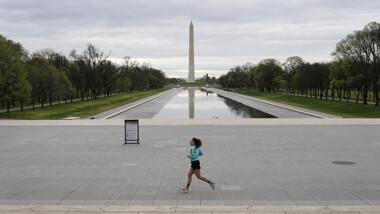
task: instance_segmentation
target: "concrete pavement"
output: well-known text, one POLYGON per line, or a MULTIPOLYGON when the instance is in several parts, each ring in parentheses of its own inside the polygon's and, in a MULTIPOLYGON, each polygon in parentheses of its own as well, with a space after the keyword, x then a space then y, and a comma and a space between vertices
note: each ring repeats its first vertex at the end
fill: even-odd
POLYGON ((336 213, 343 214, 375 214, 379 213, 380 207, 378 206, 321 206, 204 206, 200 207, 188 206, 182 206, 178 207, 172 206, 0 206, 0 213, 7 213, 15 214, 24 213, 42 213, 57 214, 80 213, 106 213, 104 214, 123 213, 135 214, 144 213, 189 213, 224 214, 230 213, 243 214, 306 214, 332 214, 336 213))
POLYGON ((298 123, 292 119, 267 119, 267 125, 260 124, 263 120, 250 119, 244 120, 189 120, 177 121, 161 120, 161 124, 155 120, 141 120, 139 145, 123 145, 123 120, 83 120, 74 125, 75 121, 64 121, 53 126, 48 122, 39 121, 24 123, 20 121, 1 121, 0 134, 0 204, 7 205, 111 205, 134 206, 139 205, 160 206, 314 206, 380 206, 380 164, 378 130, 380 130, 380 120, 317 119, 298 119, 298 123), (216 179, 216 189, 212 191, 208 185, 193 178, 190 194, 179 192, 179 187, 185 184, 190 164, 186 156, 189 147, 188 142, 193 135, 205 141, 202 149, 205 155, 201 159, 202 173, 206 178, 216 179), (352 121, 340 126, 338 121, 352 121), (215 121, 224 122, 218 125, 212 125, 215 121), (352 162, 352 165, 334 164, 352 162), (109 125, 103 122, 113 121, 109 125), (227 122, 236 123, 228 126, 227 122))

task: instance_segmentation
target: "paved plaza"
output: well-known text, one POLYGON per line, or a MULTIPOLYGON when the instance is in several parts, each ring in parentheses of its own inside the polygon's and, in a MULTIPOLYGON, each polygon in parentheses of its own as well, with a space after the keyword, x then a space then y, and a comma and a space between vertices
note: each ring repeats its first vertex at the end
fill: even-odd
POLYGON ((357 206, 380 205, 380 146, 378 134, 380 127, 380 120, 312 119, 268 119, 220 120, 219 125, 212 125, 216 120, 194 120, 190 122, 163 120, 142 120, 140 127, 140 144, 123 145, 123 120, 113 120, 64 121, 53 126, 51 121, 6 122, 1 120, 0 133, 0 205, 107 205, 204 206, 285 206, 311 206, 344 205, 357 206), (204 141, 202 148, 204 156, 200 158, 203 175, 216 181, 216 189, 212 190, 208 185, 197 180, 194 176, 189 193, 184 193, 179 190, 180 185, 185 185, 190 163, 186 157, 189 147, 188 141, 192 137, 198 137, 204 141), (335 161, 347 161, 337 163, 354 163, 350 165, 333 164, 335 161))

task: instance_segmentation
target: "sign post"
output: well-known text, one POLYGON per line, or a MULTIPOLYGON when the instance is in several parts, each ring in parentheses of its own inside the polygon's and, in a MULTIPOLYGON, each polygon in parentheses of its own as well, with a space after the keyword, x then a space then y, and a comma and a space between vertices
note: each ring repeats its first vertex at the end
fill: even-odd
POLYGON ((139 144, 139 124, 138 120, 125 120, 124 124, 125 136, 125 141, 124 145, 128 143, 128 141, 136 141, 137 144, 139 144))

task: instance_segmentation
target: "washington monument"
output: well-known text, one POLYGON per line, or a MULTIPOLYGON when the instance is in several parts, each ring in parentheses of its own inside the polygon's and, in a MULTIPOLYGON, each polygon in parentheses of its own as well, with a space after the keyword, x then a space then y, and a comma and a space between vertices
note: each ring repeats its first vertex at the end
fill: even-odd
POLYGON ((194 66, 194 44, 193 29, 193 25, 192 20, 190 24, 189 35, 189 67, 188 82, 193 82, 195 81, 194 66))

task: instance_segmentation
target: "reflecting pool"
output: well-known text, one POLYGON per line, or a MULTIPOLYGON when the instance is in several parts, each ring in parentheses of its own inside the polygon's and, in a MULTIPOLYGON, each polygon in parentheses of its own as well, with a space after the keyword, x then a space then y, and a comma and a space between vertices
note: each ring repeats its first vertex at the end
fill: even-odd
POLYGON ((275 116, 266 113, 261 111, 242 104, 233 100, 226 98, 220 96, 214 93, 209 92, 197 89, 183 89, 160 110, 153 118, 214 118, 275 118, 275 116))

